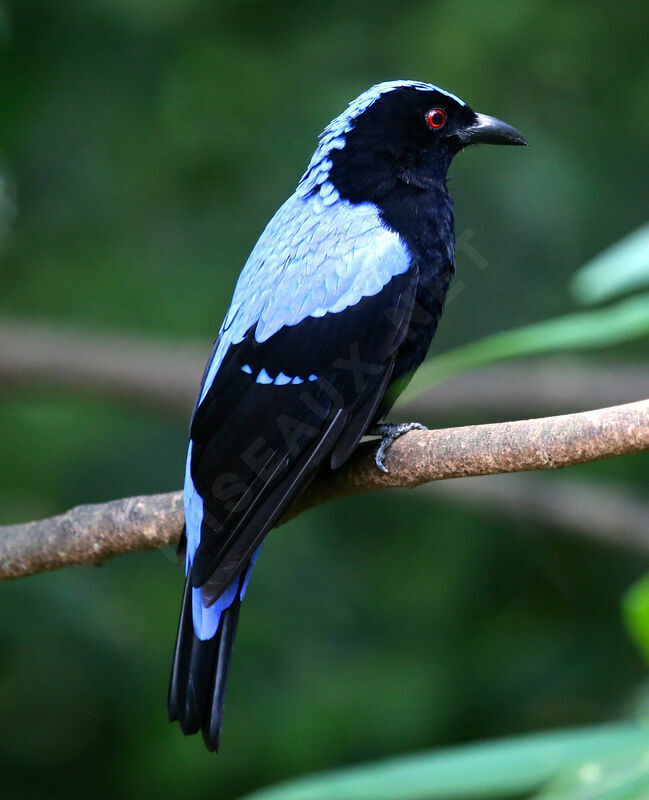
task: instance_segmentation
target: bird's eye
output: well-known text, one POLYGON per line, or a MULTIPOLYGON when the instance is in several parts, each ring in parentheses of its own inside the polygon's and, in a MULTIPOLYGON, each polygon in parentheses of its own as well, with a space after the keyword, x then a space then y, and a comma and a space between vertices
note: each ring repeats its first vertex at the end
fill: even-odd
POLYGON ((428 126, 432 129, 439 129, 445 124, 447 116, 445 111, 440 108, 435 108, 427 112, 426 119, 428 126))

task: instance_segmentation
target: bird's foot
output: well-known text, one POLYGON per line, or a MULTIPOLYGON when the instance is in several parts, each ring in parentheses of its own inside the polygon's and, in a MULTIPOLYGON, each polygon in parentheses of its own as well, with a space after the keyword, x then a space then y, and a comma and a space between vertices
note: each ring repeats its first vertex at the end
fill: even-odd
POLYGON ((428 430, 425 425, 415 422, 407 423, 382 423, 374 426, 367 432, 371 435, 381 436, 382 440, 375 454, 375 461, 377 468, 388 475, 389 471, 385 466, 384 462, 387 452, 394 441, 406 433, 415 430, 428 430))

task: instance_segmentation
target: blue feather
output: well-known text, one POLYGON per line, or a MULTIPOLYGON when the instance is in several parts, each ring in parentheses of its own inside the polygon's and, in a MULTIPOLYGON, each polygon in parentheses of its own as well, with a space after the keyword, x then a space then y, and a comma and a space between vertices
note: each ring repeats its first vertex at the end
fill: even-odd
POLYGON ((216 601, 213 605, 207 607, 203 605, 201 588, 192 588, 192 616, 194 628, 197 637, 203 641, 213 638, 217 632, 222 612, 230 606, 235 599, 239 582, 238 576, 228 588, 216 601))
POLYGON ((255 550, 250 559, 250 562, 244 576, 242 585, 239 596, 240 600, 243 600, 247 589, 253 567, 256 561, 260 551, 262 545, 258 545, 260 546, 255 550))
POLYGON ((269 375, 265 369, 262 369, 259 373, 255 381, 260 384, 269 384, 273 383, 273 378, 269 375))
MULTIPOLYGON (((318 194, 303 199, 296 191, 280 208, 265 229, 242 270, 211 361, 204 380, 199 402, 203 401, 229 347, 242 341, 249 329, 256 324, 255 339, 263 343, 283 327, 296 325, 308 316, 320 317, 329 312, 336 313, 356 304, 364 297, 374 295, 393 277, 406 271, 410 265, 410 254, 400 236, 383 223, 378 210, 372 203, 353 204, 339 198, 327 206, 318 194)), ((335 196, 335 192, 327 195, 325 201, 335 196)), ((258 382, 267 382, 265 374, 258 382)))
POLYGON ((193 447, 193 443, 190 439, 187 456, 186 465, 183 497, 184 505, 186 534, 187 538, 186 561, 186 575, 189 571, 196 551, 200 542, 200 534, 204 511, 203 500, 195 488, 191 475, 191 463, 193 447))

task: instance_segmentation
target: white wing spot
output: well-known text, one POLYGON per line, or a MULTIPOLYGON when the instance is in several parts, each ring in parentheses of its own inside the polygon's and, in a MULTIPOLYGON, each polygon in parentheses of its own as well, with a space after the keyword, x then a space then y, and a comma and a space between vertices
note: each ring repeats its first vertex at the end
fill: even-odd
POLYGON ((268 374, 264 368, 262 368, 257 377, 256 382, 260 384, 273 384, 273 378, 268 374))

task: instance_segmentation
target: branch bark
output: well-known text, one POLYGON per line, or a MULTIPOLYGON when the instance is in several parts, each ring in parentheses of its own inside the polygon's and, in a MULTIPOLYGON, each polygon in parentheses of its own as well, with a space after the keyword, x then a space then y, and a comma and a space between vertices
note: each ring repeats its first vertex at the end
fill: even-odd
MULTIPOLYGON (((323 472, 293 504, 281 523, 310 508, 338 497, 384 488, 397 487, 413 488, 429 482, 461 477, 535 470, 549 470, 621 455, 637 453, 649 449, 649 399, 635 403, 573 414, 529 420, 427 431, 414 431, 396 441, 390 449, 386 462, 390 474, 382 474, 374 464, 375 443, 363 443, 347 464, 337 472, 323 472)), ((119 553, 143 551, 177 542, 184 522, 180 492, 122 499, 103 504, 79 506, 58 517, 0 528, 0 579, 25 576, 74 564, 98 564, 119 553)))

